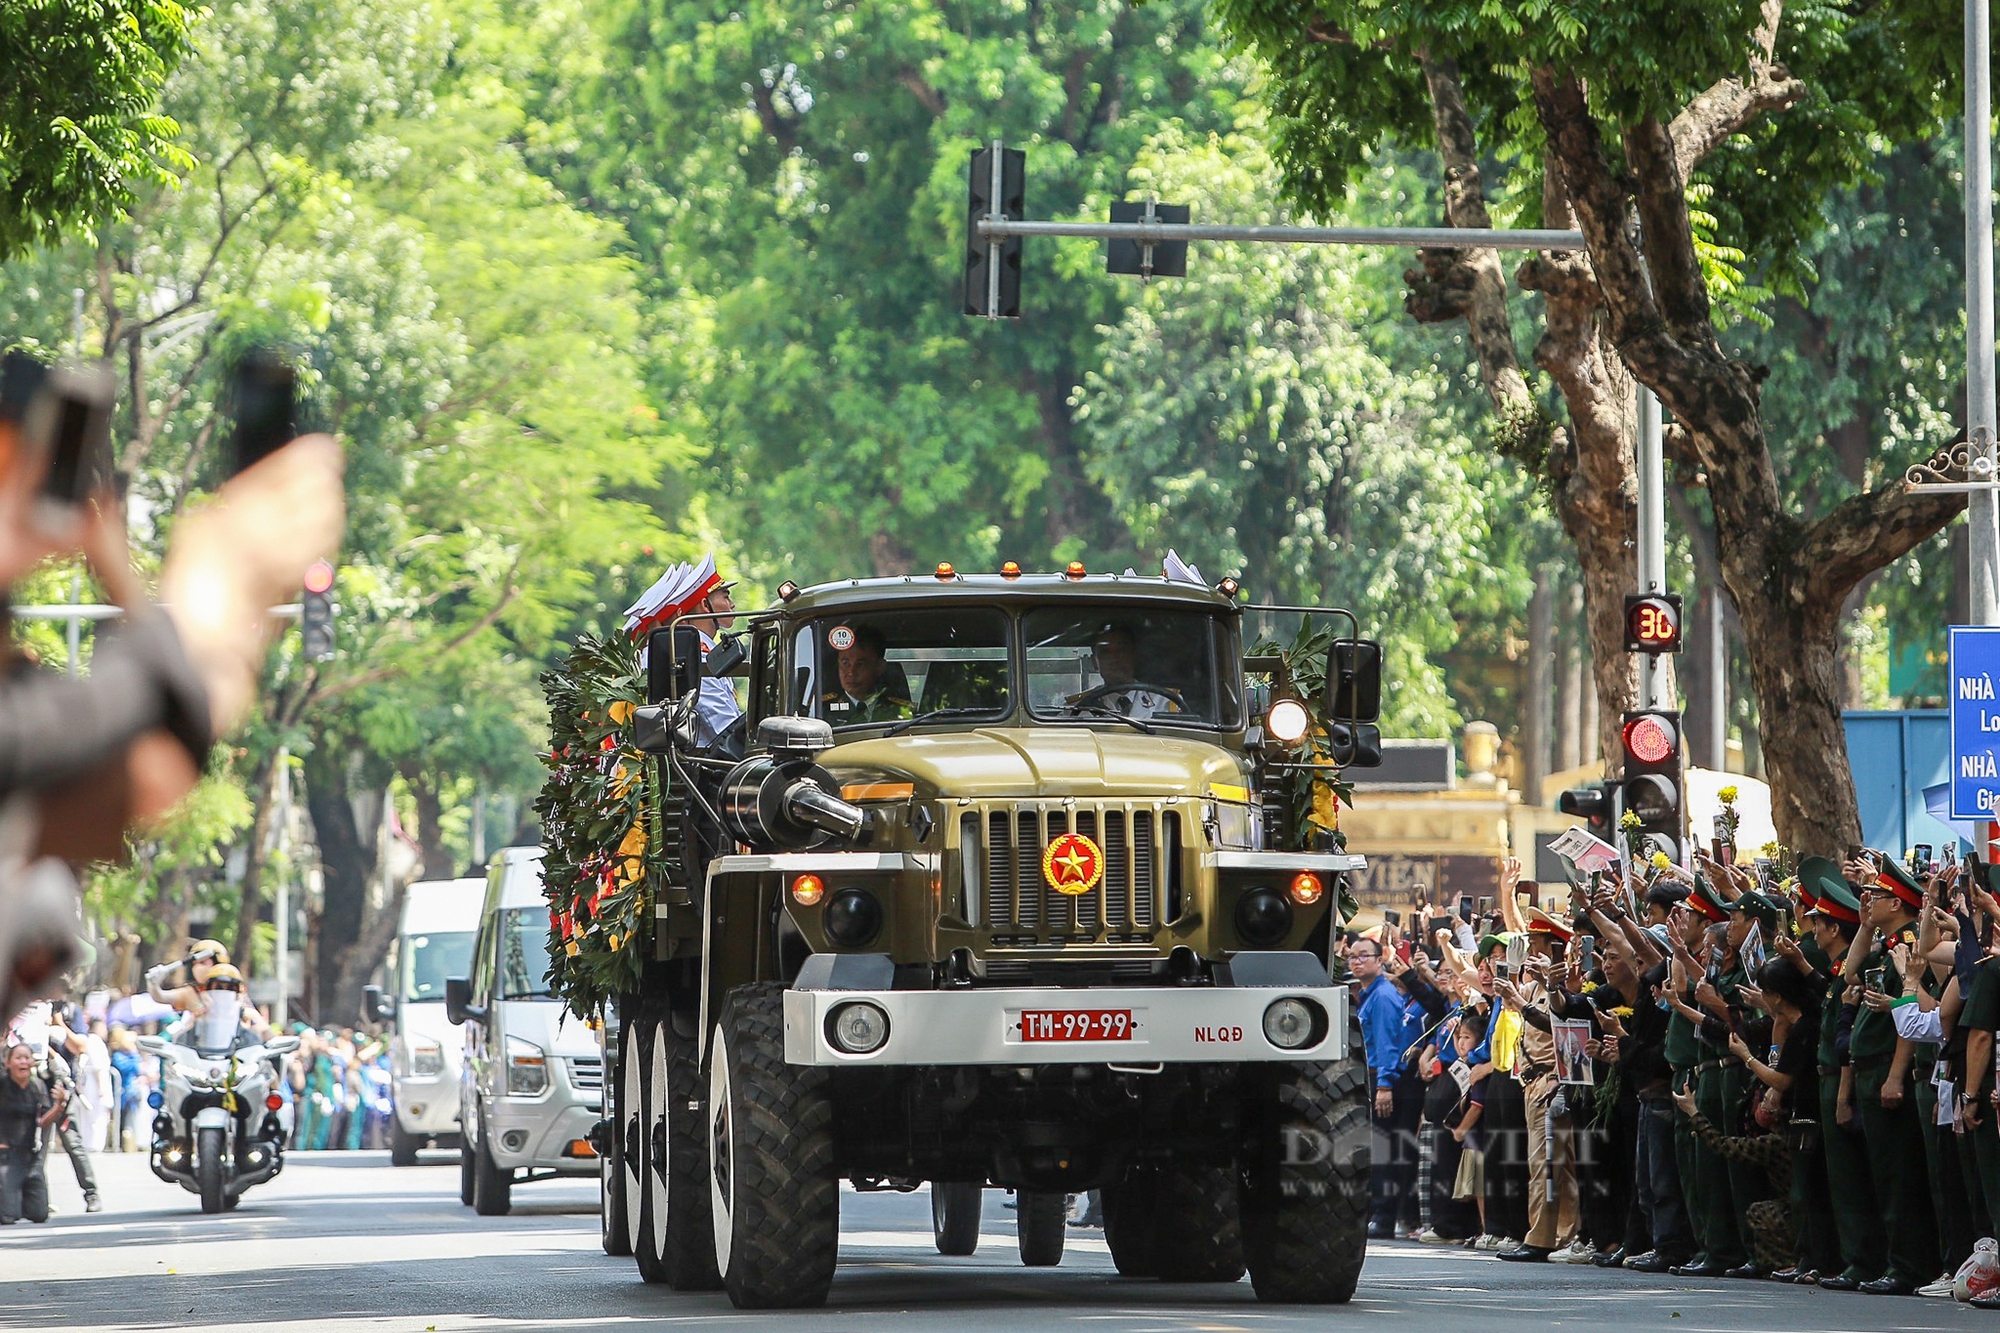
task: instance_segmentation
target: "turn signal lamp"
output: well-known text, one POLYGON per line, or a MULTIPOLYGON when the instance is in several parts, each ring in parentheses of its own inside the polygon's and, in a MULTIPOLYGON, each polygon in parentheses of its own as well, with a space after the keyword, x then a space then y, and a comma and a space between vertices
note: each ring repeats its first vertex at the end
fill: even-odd
POLYGON ((1015 561, 1010 560, 1003 563, 1000 573, 1003 578, 1009 580, 1018 579, 1021 575, 1021 566, 1015 561))
POLYGON ((1086 575, 1086 569, 1082 561, 1072 561, 1067 566, 1064 577, 1071 580, 1082 580, 1086 575))
POLYGON ((1267 730, 1272 737, 1287 745, 1294 744, 1304 737, 1309 727, 1310 720, 1305 706, 1296 699, 1282 699, 1273 704, 1266 718, 1267 730))
POLYGON ((794 902, 803 907, 812 907, 818 905, 823 899, 825 892, 823 881, 816 875, 808 873, 796 876, 792 882, 790 891, 794 902))
POLYGON ((1324 889, 1320 879, 1315 873, 1303 871, 1294 876, 1290 885, 1289 894, 1293 902, 1302 906, 1309 906, 1318 902, 1323 895, 1324 889))
POLYGON ((264 1103, 269 1111, 276 1111, 282 1108, 283 1102, 283 1097, 275 1092, 267 1095, 264 1103))

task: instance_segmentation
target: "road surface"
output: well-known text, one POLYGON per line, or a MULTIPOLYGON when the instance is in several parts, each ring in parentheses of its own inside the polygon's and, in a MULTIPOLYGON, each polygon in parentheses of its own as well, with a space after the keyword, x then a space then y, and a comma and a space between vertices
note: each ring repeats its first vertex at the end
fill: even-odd
POLYGON ((264 1328, 296 1333, 607 1328, 740 1333, 989 1333, 998 1326, 1098 1333, 1286 1333, 1367 1327, 1524 1333, 1562 1327, 1704 1333, 1882 1333, 1927 1329, 2000 1329, 1993 1315, 1943 1301, 1866 1297, 1748 1282, 1689 1283, 1586 1268, 1511 1265, 1451 1248, 1373 1244, 1356 1300, 1344 1308, 1259 1306, 1245 1282, 1222 1288, 1118 1279, 1098 1232, 1073 1229, 1062 1267, 1030 1271, 1019 1266, 1003 1195, 989 1191, 979 1253, 959 1261, 934 1253, 925 1195, 844 1195, 842 1263, 823 1311, 736 1313, 723 1295, 682 1295, 641 1284, 631 1260, 604 1257, 598 1245, 594 1182, 557 1181, 516 1187, 511 1216, 484 1220, 458 1204, 456 1154, 428 1154, 419 1168, 392 1169, 384 1153, 295 1154, 278 1180, 252 1190, 235 1213, 205 1218, 192 1195, 154 1179, 138 1154, 99 1157, 106 1211, 87 1216, 63 1158, 51 1161, 57 1216, 47 1225, 0 1228, 0 1327, 117 1330, 264 1328))

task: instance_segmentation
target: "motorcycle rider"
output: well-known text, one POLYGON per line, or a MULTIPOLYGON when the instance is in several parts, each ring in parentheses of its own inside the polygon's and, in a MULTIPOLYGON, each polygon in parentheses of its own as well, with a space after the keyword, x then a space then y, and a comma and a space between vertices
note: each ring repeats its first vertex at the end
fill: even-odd
POLYGON ((169 988, 163 986, 164 979, 183 964, 175 962, 162 964, 148 971, 146 981, 149 995, 158 1002, 169 1005, 180 1013, 201 1016, 207 1012, 208 1004, 204 994, 212 989, 234 992, 236 999, 233 1005, 246 1025, 261 1039, 271 1034, 270 1026, 262 1014, 242 997, 243 983, 240 971, 230 964, 228 951, 217 941, 205 939, 191 945, 185 963, 193 984, 169 988), (219 973, 225 978, 222 985, 210 986, 219 973))

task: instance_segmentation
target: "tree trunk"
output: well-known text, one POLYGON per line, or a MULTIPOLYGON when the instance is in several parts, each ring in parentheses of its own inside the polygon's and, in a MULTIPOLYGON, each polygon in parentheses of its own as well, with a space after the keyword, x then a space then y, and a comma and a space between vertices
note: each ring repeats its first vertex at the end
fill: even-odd
POLYGON ((247 977, 251 972, 255 927, 262 910, 261 889, 266 860, 266 847, 270 834, 279 769, 285 754, 284 747, 274 746, 258 765, 253 784, 253 818, 246 847, 246 857, 232 957, 247 977))
POLYGON ((1528 655, 1525 696, 1521 713, 1521 765, 1523 798, 1530 806, 1543 804, 1543 789, 1549 770, 1549 717, 1553 692, 1551 676, 1553 653, 1553 595, 1547 570, 1537 569, 1534 575, 1534 589, 1529 606, 1528 655))
POLYGON ((390 883, 382 908, 371 916, 341 957, 337 976, 332 989, 334 999, 332 1012, 338 1017, 344 1013, 348 1016, 340 1021, 352 1021, 358 1014, 362 988, 383 958, 396 935, 408 885, 399 881, 390 883))
POLYGON ((428 881, 454 878, 454 863, 444 841, 441 820, 442 801, 433 775, 415 763, 403 766, 403 775, 415 799, 419 826, 417 831, 422 860, 421 877, 428 881))
POLYGON ((306 797, 322 862, 322 905, 313 939, 314 975, 318 989, 312 1000, 317 1014, 335 1014, 343 959, 360 936, 370 880, 375 865, 374 838, 363 838, 357 826, 344 765, 329 744, 314 749, 306 764, 306 797))

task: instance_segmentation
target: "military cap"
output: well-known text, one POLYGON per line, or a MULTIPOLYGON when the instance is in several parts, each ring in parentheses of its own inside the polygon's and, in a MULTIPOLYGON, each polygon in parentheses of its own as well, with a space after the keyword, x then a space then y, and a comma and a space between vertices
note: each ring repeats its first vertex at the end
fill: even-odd
POLYGON ((1836 863, 1826 857, 1805 857, 1799 865, 1799 881, 1803 892, 1809 884, 1814 901, 1811 912, 1834 920, 1852 924, 1860 921, 1860 906, 1859 899, 1836 863))

